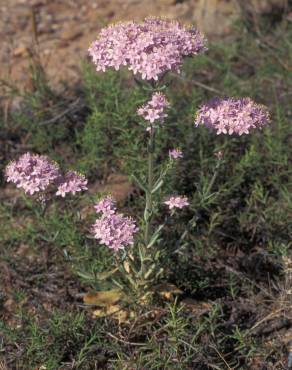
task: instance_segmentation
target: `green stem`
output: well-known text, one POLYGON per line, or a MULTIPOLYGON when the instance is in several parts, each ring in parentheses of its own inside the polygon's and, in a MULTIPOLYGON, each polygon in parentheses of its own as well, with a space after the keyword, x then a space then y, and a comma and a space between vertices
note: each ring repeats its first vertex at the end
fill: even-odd
POLYGON ((146 196, 145 219, 145 229, 144 240, 146 248, 150 241, 151 233, 151 222, 153 210, 153 202, 152 191, 153 187, 154 167, 154 160, 155 138, 155 134, 153 129, 151 129, 150 134, 150 136, 148 144, 148 180, 146 196))
POLYGON ((217 177, 219 168, 221 163, 221 159, 218 159, 217 163, 216 164, 214 172, 210 182, 208 185, 207 191, 206 192, 206 196, 208 196, 209 195, 212 188, 217 177))

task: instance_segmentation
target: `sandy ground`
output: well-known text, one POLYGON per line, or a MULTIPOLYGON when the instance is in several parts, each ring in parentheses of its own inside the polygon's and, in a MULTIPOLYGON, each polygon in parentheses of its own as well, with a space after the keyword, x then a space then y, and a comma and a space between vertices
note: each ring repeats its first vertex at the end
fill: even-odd
POLYGON ((80 74, 79 72, 80 62, 86 58, 88 46, 98 33, 99 29, 110 22, 133 19, 138 20, 150 15, 159 15, 180 20, 199 24, 199 28, 206 32, 208 36, 228 33, 234 12, 234 8, 227 0, 222 2, 219 9, 214 0, 208 0, 211 6, 207 5, 208 13, 206 17, 206 0, 188 0, 184 1, 166 0, 149 0, 145 1, 129 0, 101 0, 97 1, 89 0, 0 0, 0 35, 1 39, 0 60, 0 79, 9 79, 25 87, 29 84, 27 70, 29 63, 29 51, 33 43, 35 33, 31 14, 35 14, 36 33, 38 41, 41 60, 52 83, 57 83, 63 80, 76 82, 80 74), (216 12, 226 21, 211 24, 207 17, 214 17, 216 12))
POLYGON ((64 80, 68 84, 77 82, 80 77, 80 64, 86 59, 88 46, 96 37, 100 28, 111 22, 122 20, 138 20, 150 15, 162 16, 194 24, 210 39, 219 38, 232 34, 232 28, 235 20, 241 15, 247 14, 252 8, 252 17, 267 12, 273 12, 274 7, 285 7, 288 0, 250 0, 243 12, 239 5, 245 3, 240 0, 85 0, 0 0, 0 37, 1 41, 0 56, 0 80, 15 82, 21 87, 29 88, 30 76, 27 70, 30 62, 29 51, 34 43, 34 38, 37 37, 39 56, 50 81, 54 86, 64 80))

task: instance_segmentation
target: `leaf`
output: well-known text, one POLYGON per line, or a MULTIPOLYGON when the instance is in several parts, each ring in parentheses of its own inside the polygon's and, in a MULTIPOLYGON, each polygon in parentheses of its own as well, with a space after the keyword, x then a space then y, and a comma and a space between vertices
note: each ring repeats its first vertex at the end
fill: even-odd
POLYGON ((98 306, 103 307, 107 307, 113 305, 114 305, 122 298, 123 294, 121 290, 119 289, 114 289, 112 290, 106 291, 102 291, 84 294, 86 295, 83 298, 84 303, 90 305, 98 306))
POLYGON ((144 219, 147 224, 148 221, 151 217, 153 213, 152 212, 148 212, 150 211, 146 208, 145 207, 144 214, 144 219))
POLYGON ((105 317, 111 315, 111 317, 119 321, 119 323, 125 322, 128 319, 130 315, 129 311, 128 311, 124 309, 119 305, 112 305, 110 306, 105 307, 102 309, 97 309, 93 311, 93 316, 96 317, 105 317))
POLYGON ((155 269, 156 268, 156 264, 154 262, 148 269, 147 273, 146 271, 144 278, 145 276, 145 279, 148 279, 155 269))
POLYGON ((160 297, 166 300, 173 300, 175 296, 182 294, 182 291, 173 284, 167 283, 163 283, 161 284, 160 284, 155 287, 155 291, 159 294, 160 297))
POLYGON ((131 177, 143 191, 147 192, 147 188, 146 184, 143 184, 142 180, 141 180, 136 176, 133 174, 132 173, 131 177))
POLYGON ((84 279, 89 280, 90 280, 94 281, 95 279, 95 278, 93 274, 89 274, 79 271, 77 271, 77 275, 84 279))
POLYGON ((102 281, 107 279, 111 276, 116 272, 118 271, 118 268, 116 268, 114 269, 109 271, 101 272, 103 273, 98 273, 94 275, 93 273, 91 274, 86 273, 79 271, 77 273, 79 276, 87 280, 95 281, 97 280, 102 281))
POLYGON ((162 186, 164 182, 165 181, 161 179, 161 180, 156 183, 151 191, 151 194, 153 194, 160 189, 161 185, 162 186))
POLYGON ((100 273, 98 273, 96 274, 96 278, 99 280, 105 280, 109 278, 111 276, 120 269, 116 268, 115 268, 112 270, 100 273))
POLYGON ((130 272, 130 265, 128 261, 124 261, 123 265, 125 270, 129 275, 130 272))
POLYGON ((163 225, 159 225, 159 226, 154 233, 148 245, 147 244, 147 248, 151 248, 155 243, 159 237, 160 235, 161 230, 162 230, 165 225, 166 224, 161 224, 163 225))
POLYGON ((199 316, 211 310, 212 306, 209 302, 199 301, 197 301, 191 298, 185 298, 181 303, 186 311, 190 312, 198 316, 199 316))
POLYGON ((152 300, 153 294, 155 292, 151 291, 148 291, 140 297, 139 296, 138 301, 139 305, 146 306, 144 305, 149 305, 152 300))

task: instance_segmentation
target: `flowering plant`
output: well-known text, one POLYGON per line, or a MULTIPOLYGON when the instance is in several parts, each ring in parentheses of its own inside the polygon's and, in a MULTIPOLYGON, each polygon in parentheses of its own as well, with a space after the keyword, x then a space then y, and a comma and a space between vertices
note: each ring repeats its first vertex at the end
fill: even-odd
MULTIPOLYGON (((105 274, 120 288, 124 289, 127 285, 141 298, 151 297, 154 287, 163 278, 164 268, 162 261, 163 252, 160 241, 165 224, 157 225, 155 218, 160 208, 167 208, 167 217, 172 217, 190 205, 190 201, 185 195, 171 194, 162 201, 160 194, 169 173, 185 156, 179 148, 169 148, 166 165, 159 163, 156 143, 159 132, 167 129, 166 119, 171 105, 165 93, 166 87, 163 83, 164 76, 171 70, 179 73, 186 57, 192 57, 207 50, 205 38, 195 28, 184 26, 177 22, 155 18, 146 18, 142 23, 133 22, 119 23, 102 29, 97 40, 93 42, 89 49, 89 53, 98 71, 104 71, 110 68, 118 69, 124 65, 137 76, 134 81, 150 95, 147 102, 137 109, 137 115, 141 120, 147 136, 147 172, 144 177, 131 176, 133 180, 145 195, 145 207, 143 216, 139 226, 137 221, 118 212, 115 200, 109 195, 99 200, 95 206, 97 218, 91 228, 91 233, 96 240, 110 249, 114 253, 116 265, 112 272, 105 274), (116 280, 116 272, 122 278, 116 280)), ((39 199, 45 201, 55 196, 65 197, 69 193, 73 194, 87 189, 87 181, 84 176, 73 171, 62 174, 57 164, 44 156, 27 153, 8 165, 5 172, 7 180, 31 195, 37 195, 39 199)), ((222 99, 215 98, 200 107, 195 117, 195 126, 204 125, 219 134, 234 135, 248 134, 252 129, 261 128, 269 122, 269 115, 266 108, 253 102, 250 98, 226 98, 222 99)), ((215 154, 217 162, 211 181, 201 194, 204 199, 209 197, 224 155, 221 150, 215 154)), ((180 242, 186 237, 187 227, 178 241, 180 242)))
MULTIPOLYGON (((117 70, 124 65, 141 79, 134 79, 142 88, 151 93, 150 100, 137 109, 137 114, 144 120, 144 124, 148 137, 147 149, 148 155, 148 169, 145 178, 132 177, 138 186, 145 193, 145 207, 143 220, 139 233, 134 221, 122 215, 116 214, 116 208, 113 198, 106 197, 97 204, 95 209, 102 214, 92 228, 94 236, 101 243, 112 249, 118 254, 117 265, 118 270, 138 293, 143 292, 143 297, 152 291, 154 286, 163 275, 164 270, 161 261, 162 250, 159 243, 165 224, 155 226, 154 219, 161 204, 167 205, 171 217, 178 212, 191 204, 185 195, 171 195, 162 202, 159 196, 160 191, 164 184, 168 173, 183 156, 182 152, 179 148, 169 149, 169 158, 166 166, 157 163, 156 140, 159 130, 168 128, 164 124, 170 104, 164 92, 166 87, 163 83, 164 76, 171 70, 179 73, 185 58, 194 56, 207 50, 205 38, 195 29, 191 27, 185 27, 177 22, 155 18, 146 18, 143 22, 139 23, 132 22, 115 24, 103 29, 89 48, 89 53, 98 72, 112 67, 117 70), (134 242, 135 235, 139 235, 134 242)), ((199 108, 195 118, 195 126, 202 125, 214 130, 219 134, 248 134, 252 128, 260 128, 269 121, 269 115, 266 108, 253 102, 250 98, 227 98, 221 99, 215 98, 199 108)), ((217 164, 212 178, 201 197, 209 197, 223 157, 223 151, 216 153, 217 164)), ((186 228, 179 241, 183 240, 187 232, 186 228)), ((190 223, 195 220, 191 218, 190 223)))

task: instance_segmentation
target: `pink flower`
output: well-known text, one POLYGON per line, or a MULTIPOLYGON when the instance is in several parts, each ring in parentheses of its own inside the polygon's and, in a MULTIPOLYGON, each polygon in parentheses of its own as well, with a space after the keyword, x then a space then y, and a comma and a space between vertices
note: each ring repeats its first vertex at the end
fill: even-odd
POLYGON ((194 28, 186 27, 175 21, 165 20, 151 17, 145 19, 142 23, 130 22, 114 24, 102 29, 97 40, 93 42, 89 49, 89 53, 96 67, 97 71, 104 71, 113 66, 117 71, 121 66, 125 66, 135 74, 139 73, 143 79, 149 80, 153 79, 156 80, 167 71, 172 70, 179 72, 184 57, 196 55, 206 50, 204 37, 194 28))
POLYGON ((78 192, 85 190, 87 190, 87 182, 88 182, 84 175, 80 174, 75 171, 68 171, 64 176, 59 178, 57 184, 58 188, 57 189, 56 195, 61 195, 59 196, 65 197, 67 193, 70 193, 74 195, 78 192))
POLYGON ((224 154, 224 152, 222 151, 217 151, 219 152, 215 152, 214 155, 218 160, 219 158, 219 160, 223 158, 224 154))
POLYGON ((25 192, 31 195, 37 192, 46 190, 50 184, 54 182, 60 175, 59 167, 55 162, 51 161, 48 157, 36 154, 27 153, 23 155, 17 160, 10 162, 7 166, 5 170, 5 174, 8 182, 14 183, 18 188, 22 188, 25 192))
POLYGON ((203 124, 207 127, 214 130, 219 134, 222 133, 230 135, 234 133, 239 135, 248 134, 251 129, 255 128, 259 128, 270 122, 269 113, 266 107, 262 105, 258 105, 249 98, 222 98, 224 99, 215 98, 201 106, 196 116, 195 123, 196 126, 203 124))
POLYGON ((172 159, 176 159, 183 158, 183 152, 178 149, 171 149, 173 150, 169 150, 169 157, 172 159))
POLYGON ((115 200, 110 196, 107 196, 99 201, 94 207, 97 213, 101 213, 108 216, 113 214, 116 212, 116 208, 115 204, 116 204, 115 200))
POLYGON ((163 203, 166 204, 170 210, 174 208, 178 208, 182 209, 184 207, 189 205, 189 203, 187 197, 181 196, 171 196, 168 200, 163 203))
POLYGON ((139 230, 132 218, 126 217, 121 214, 112 213, 113 209, 111 208, 110 214, 108 211, 108 205, 104 205, 108 202, 108 198, 104 198, 107 200, 102 204, 97 204, 98 212, 103 212, 101 218, 97 219, 92 227, 92 232, 95 238, 100 241, 101 244, 104 244, 115 251, 117 251, 134 243, 134 234, 139 230))
POLYGON ((38 195, 37 200, 43 203, 52 198, 53 191, 56 195, 60 195, 63 197, 68 193, 74 194, 77 192, 87 189, 87 179, 82 175, 74 171, 69 171, 63 176, 59 168, 58 164, 51 160, 45 156, 36 154, 26 153, 17 160, 11 162, 6 166, 5 173, 8 182, 14 182, 18 188, 22 188, 25 192, 31 195, 38 192, 42 192, 38 195))
POLYGON ((164 119, 168 115, 163 111, 170 106, 169 102, 167 100, 165 95, 161 93, 154 93, 152 96, 151 100, 137 110, 137 114, 141 116, 146 120, 150 122, 151 124, 158 120, 162 123, 164 119))

